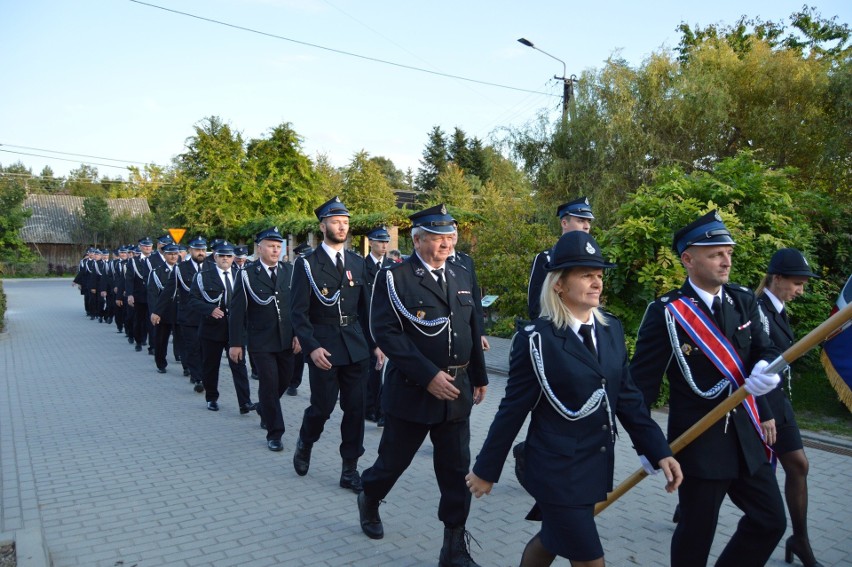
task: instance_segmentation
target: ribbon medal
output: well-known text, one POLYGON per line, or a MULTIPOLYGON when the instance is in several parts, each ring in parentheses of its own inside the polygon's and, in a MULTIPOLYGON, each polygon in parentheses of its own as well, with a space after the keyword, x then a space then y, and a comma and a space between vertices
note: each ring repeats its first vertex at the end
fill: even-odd
POLYGON ((346 275, 349 281, 349 286, 352 287, 354 286, 354 282, 353 280, 351 271, 346 270, 346 275))
POLYGON ((321 293, 323 296, 327 296, 328 294, 328 288, 324 287, 323 287, 321 291, 321 293))

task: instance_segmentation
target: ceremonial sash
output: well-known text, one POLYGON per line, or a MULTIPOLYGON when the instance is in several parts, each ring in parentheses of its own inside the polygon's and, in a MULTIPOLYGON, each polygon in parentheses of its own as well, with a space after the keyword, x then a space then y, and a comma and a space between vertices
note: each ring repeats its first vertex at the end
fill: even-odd
MULTIPOLYGON (((738 354, 727 338, 709 317, 702 311, 688 297, 681 297, 665 305, 666 309, 672 314, 679 325, 705 355, 730 383, 734 390, 743 386, 746 376, 744 366, 738 354)), ((772 450, 766 443, 760 424, 759 414, 754 397, 750 394, 743 400, 743 405, 747 412, 754 427, 763 443, 767 458, 774 463, 774 455, 772 450)))

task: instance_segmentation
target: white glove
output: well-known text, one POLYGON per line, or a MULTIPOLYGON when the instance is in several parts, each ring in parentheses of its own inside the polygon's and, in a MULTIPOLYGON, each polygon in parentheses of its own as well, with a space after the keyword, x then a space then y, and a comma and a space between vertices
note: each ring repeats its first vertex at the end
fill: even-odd
POLYGON ((780 382, 780 376, 777 374, 767 374, 762 371, 770 365, 767 361, 761 360, 754 366, 750 375, 745 380, 744 386, 747 392, 755 396, 761 396, 773 390, 780 382))

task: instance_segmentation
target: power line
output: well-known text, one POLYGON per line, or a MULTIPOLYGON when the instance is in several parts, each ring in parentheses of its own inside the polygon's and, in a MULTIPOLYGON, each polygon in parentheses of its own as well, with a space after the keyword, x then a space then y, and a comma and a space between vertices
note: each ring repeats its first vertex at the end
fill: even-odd
MULTIPOLYGON (((130 180, 116 179, 106 179, 96 180, 85 178, 38 176, 25 173, 5 172, 0 171, 0 177, 6 177, 21 178, 25 181, 51 181, 65 183, 100 185, 124 185, 131 188, 138 184, 130 180)), ((141 184, 148 185, 171 187, 176 187, 175 183, 164 181, 146 180, 141 184)))
POLYGON ((52 156, 49 156, 27 152, 22 152, 4 149, 0 148, 0 152, 4 152, 13 154, 30 156, 71 162, 78 163, 83 163, 87 165, 96 165, 104 167, 107 167, 124 170, 128 168, 114 165, 94 162, 81 162, 77 160, 52 156))
POLYGON ((254 29, 168 8, 138 0, 128 0, 134 3, 145 6, 227 27, 293 43, 365 60, 429 74, 490 86, 523 92, 542 94, 550 94, 511 86, 440 72, 359 54, 286 37, 254 29))
POLYGON ((40 148, 9 144, 0 143, 0 146, 10 147, 14 148, 38 151, 66 155, 90 158, 125 163, 134 163, 144 165, 148 165, 144 162, 112 158, 100 156, 96 156, 62 151, 40 148))

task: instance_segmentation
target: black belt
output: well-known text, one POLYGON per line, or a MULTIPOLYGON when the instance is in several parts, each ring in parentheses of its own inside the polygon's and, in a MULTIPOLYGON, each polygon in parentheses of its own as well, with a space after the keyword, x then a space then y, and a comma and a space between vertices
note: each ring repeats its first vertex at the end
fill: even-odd
POLYGON ((311 324, 325 324, 339 326, 343 327, 357 323, 358 319, 358 314, 354 315, 342 315, 338 317, 311 317, 311 324))
POLYGON ((448 374, 453 377, 457 376, 460 372, 464 370, 468 367, 469 363, 465 363, 464 365, 450 366, 446 368, 440 369, 448 374))

